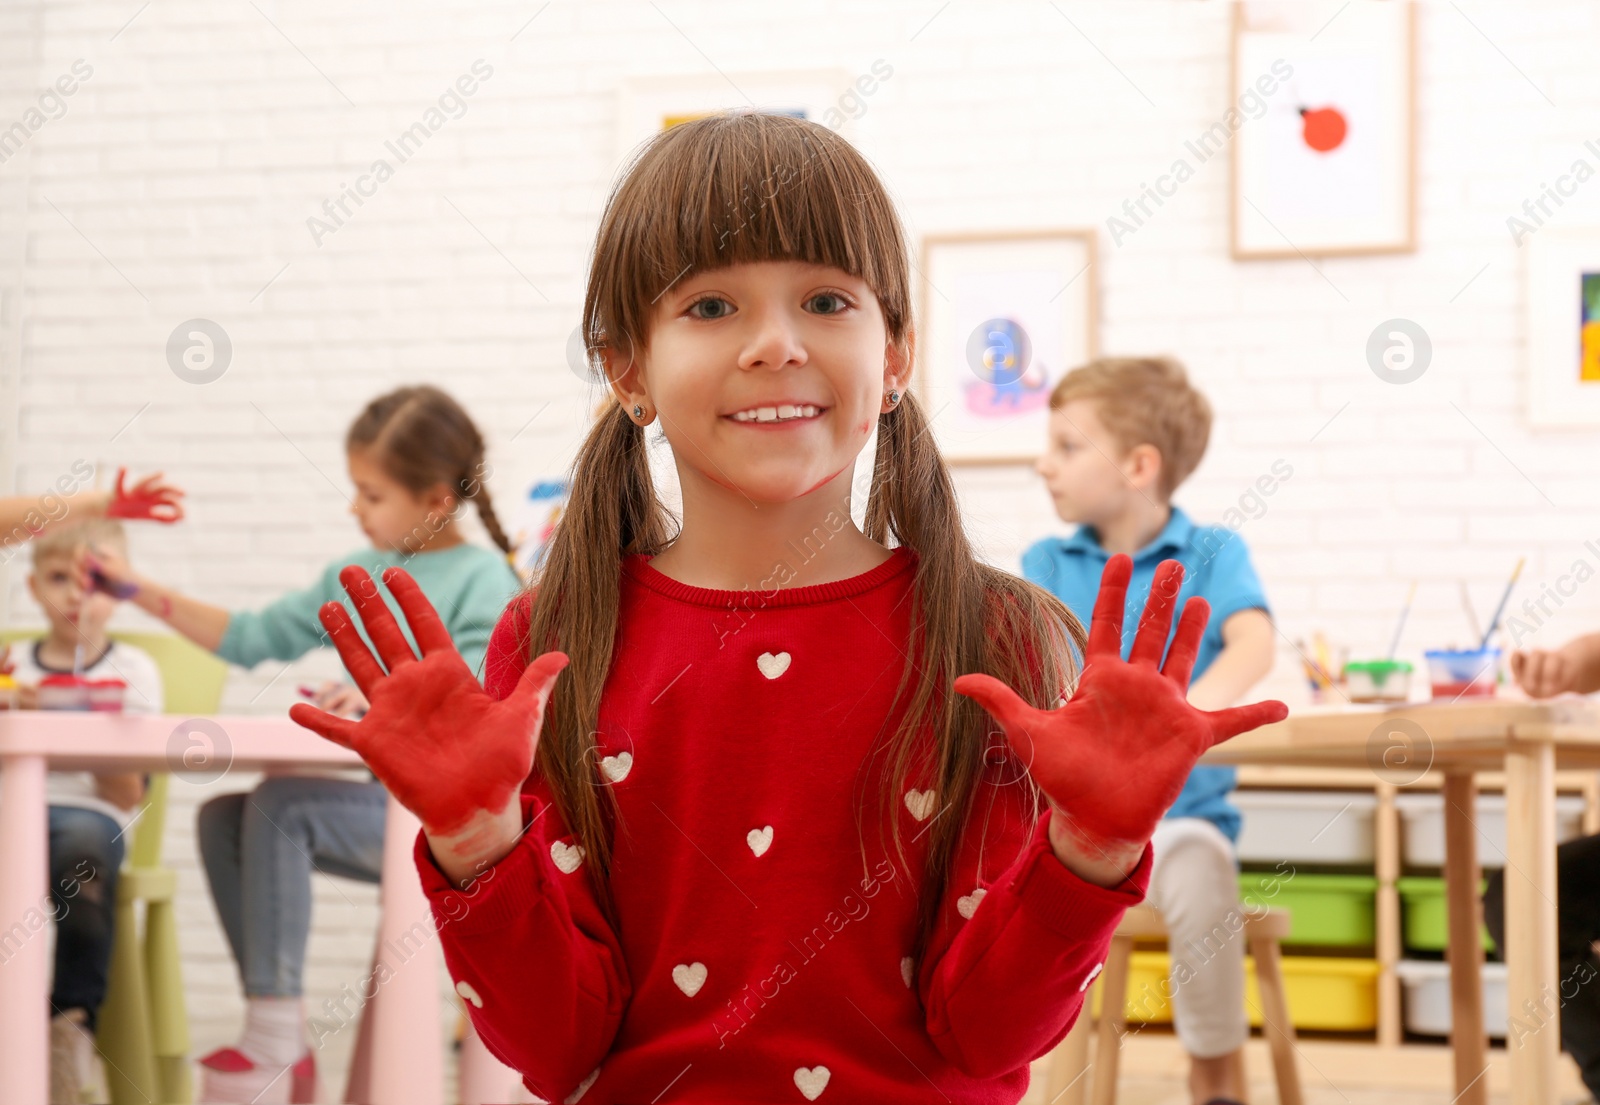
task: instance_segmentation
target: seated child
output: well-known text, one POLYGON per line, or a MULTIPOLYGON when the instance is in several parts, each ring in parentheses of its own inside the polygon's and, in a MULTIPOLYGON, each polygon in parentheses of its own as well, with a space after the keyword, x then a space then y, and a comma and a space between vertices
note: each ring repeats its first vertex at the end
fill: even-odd
MULTIPOLYGON (((144 780, 135 772, 51 771, 47 777, 50 892, 56 926, 51 1032, 51 1101, 80 1102, 83 1083, 94 1084, 96 1016, 106 993, 118 875, 127 843, 125 832, 143 798, 144 780)), ((120 523, 111 519, 91 519, 47 530, 33 542, 29 590, 49 621, 48 635, 12 649, 13 674, 29 702, 39 682, 49 676, 78 674, 91 679, 119 679, 127 684, 124 709, 129 712, 160 713, 163 707, 160 671, 150 655, 132 646, 108 640, 106 626, 117 604, 109 595, 82 589, 74 565, 80 549, 90 543, 113 546, 125 553, 127 543, 120 523)))
MULTIPOLYGON (((1200 462, 1210 434, 1211 408, 1177 361, 1166 358, 1103 358, 1069 372, 1051 393, 1049 441, 1036 466, 1062 520, 1079 524, 1073 536, 1044 538, 1029 548, 1021 559, 1024 577, 1058 595, 1086 625, 1090 620, 1102 571, 1111 555, 1127 552, 1134 560, 1123 646, 1127 653, 1158 563, 1168 558, 1181 561, 1185 569, 1177 606, 1196 594, 1208 600, 1212 613, 1195 662, 1188 700, 1202 710, 1229 707, 1270 671, 1274 654, 1274 633, 1261 585, 1242 539, 1226 527, 1198 526, 1170 501, 1175 490, 1200 462)), ((1190 1088, 1195 1102, 1218 1105, 1244 1098, 1242 1048, 1248 1032, 1244 1001, 1243 942, 1225 919, 1241 910, 1234 848, 1242 818, 1227 799, 1236 782, 1234 768, 1198 765, 1153 837, 1154 864, 1147 898, 1167 922, 1172 959, 1171 997, 1177 1034, 1191 1058, 1190 1088)))
MULTIPOLYGON (((1600 834, 1567 841, 1557 847, 1557 888, 1560 1032, 1562 1046, 1577 1062, 1582 1080, 1592 1096, 1600 1101, 1600 993, 1594 983, 1600 975, 1600 961, 1593 946, 1600 937, 1600 834)), ((1568 692, 1587 694, 1600 690, 1600 633, 1576 637, 1557 650, 1515 651, 1510 658, 1513 678, 1531 698, 1545 698, 1568 692)), ((1483 901, 1485 924, 1502 955, 1505 950, 1504 869, 1489 872, 1483 901)))

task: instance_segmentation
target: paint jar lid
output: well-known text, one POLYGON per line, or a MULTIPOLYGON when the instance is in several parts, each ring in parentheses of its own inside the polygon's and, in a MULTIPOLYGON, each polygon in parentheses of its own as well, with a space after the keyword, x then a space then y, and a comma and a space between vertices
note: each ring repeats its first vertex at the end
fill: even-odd
POLYGON ((1345 664, 1345 672, 1363 672, 1371 676, 1381 678, 1399 672, 1411 673, 1414 669, 1410 661, 1390 659, 1380 659, 1367 661, 1353 661, 1345 664))

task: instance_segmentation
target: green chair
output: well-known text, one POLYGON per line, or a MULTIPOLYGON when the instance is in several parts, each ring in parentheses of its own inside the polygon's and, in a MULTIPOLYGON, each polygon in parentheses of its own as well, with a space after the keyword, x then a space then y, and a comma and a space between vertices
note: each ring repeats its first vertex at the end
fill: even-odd
MULTIPOLYGON (((160 865, 170 774, 152 775, 119 879, 107 996, 99 1014, 97 1040, 113 1105, 187 1105, 193 1100, 188 1024, 182 980, 175 908, 176 872, 160 865), (144 903, 143 933, 139 925, 137 903, 144 903)), ((165 713, 184 717, 216 713, 229 666, 184 638, 164 633, 114 632, 110 636, 147 652, 161 669, 165 713)), ((0 644, 38 635, 22 632, 0 631, 0 644)))

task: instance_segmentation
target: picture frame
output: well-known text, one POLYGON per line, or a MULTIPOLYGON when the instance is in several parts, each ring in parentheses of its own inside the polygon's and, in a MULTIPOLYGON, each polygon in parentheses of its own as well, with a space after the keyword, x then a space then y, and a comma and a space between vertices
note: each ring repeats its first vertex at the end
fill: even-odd
POLYGON ((1048 396, 1063 374, 1096 355, 1098 298, 1097 233, 1092 228, 937 234, 922 239, 919 303, 920 326, 913 383, 943 455, 951 465, 1031 464, 1045 447, 1049 419, 1048 396))
POLYGON ((754 110, 793 114, 822 123, 850 138, 854 113, 840 109, 858 79, 841 68, 826 69, 642 76, 623 79, 618 90, 616 153, 619 164, 628 160, 643 142, 673 124, 721 110, 754 110))
POLYGON ((1235 260, 1398 253, 1415 251, 1415 7, 1409 0, 1353 0, 1345 5, 1266 0, 1233 5, 1230 82, 1231 107, 1223 125, 1231 130, 1230 249, 1235 260), (1243 109, 1264 100, 1266 110, 1257 117, 1243 109))
POLYGON ((1528 241, 1527 298, 1529 317, 1528 367, 1530 424, 1550 428, 1578 428, 1600 426, 1600 227, 1574 228, 1544 227, 1528 241))

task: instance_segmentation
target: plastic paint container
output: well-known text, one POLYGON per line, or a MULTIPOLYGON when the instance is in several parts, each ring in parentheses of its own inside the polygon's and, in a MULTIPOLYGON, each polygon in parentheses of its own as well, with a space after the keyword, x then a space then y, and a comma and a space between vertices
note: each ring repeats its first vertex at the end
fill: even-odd
POLYGON ((1495 695, 1500 671, 1501 650, 1497 648, 1464 650, 1430 650, 1424 653, 1429 667, 1432 696, 1435 700, 1451 701, 1458 698, 1491 697, 1495 695))
POLYGON ((16 681, 12 676, 0 673, 0 710, 17 709, 18 687, 16 681))
POLYGON ((1404 702, 1408 700, 1413 667, 1409 661, 1385 659, 1347 663, 1343 670, 1347 696, 1351 702, 1363 703, 1386 702, 1404 702))
POLYGON ((38 704, 40 709, 122 713, 124 707, 127 686, 124 680, 116 678, 90 679, 68 674, 57 674, 44 677, 39 683, 38 704))
POLYGON ((38 695, 38 708, 42 710, 61 710, 84 711, 91 709, 89 694, 89 681, 73 675, 47 675, 39 682, 38 695))
POLYGON ((124 708, 127 684, 122 680, 115 677, 88 681, 88 709, 97 712, 110 712, 121 713, 124 708))

